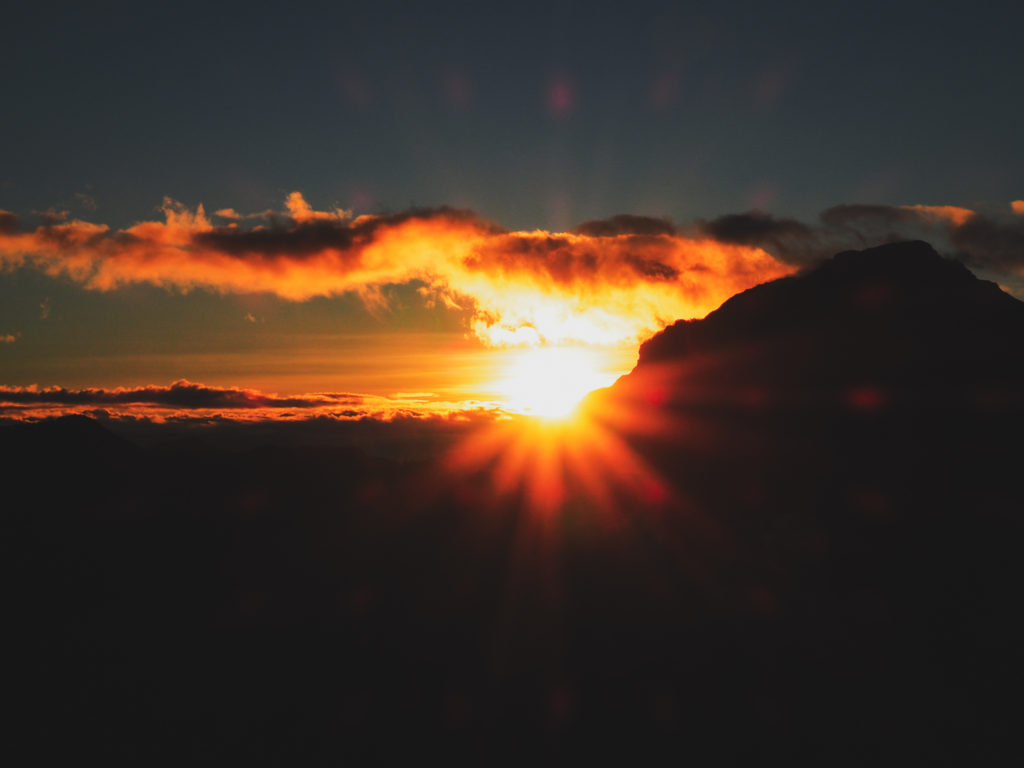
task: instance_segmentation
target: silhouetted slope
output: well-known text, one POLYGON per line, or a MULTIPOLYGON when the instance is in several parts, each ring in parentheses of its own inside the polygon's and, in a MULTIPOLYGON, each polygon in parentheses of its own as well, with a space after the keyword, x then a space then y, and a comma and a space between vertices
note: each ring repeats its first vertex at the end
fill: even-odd
POLYGON ((1024 336, 1024 304, 1000 290, 995 284, 977 279, 960 263, 942 258, 925 242, 906 242, 841 253, 811 271, 754 287, 731 298, 702 320, 679 321, 642 345, 635 377, 656 364, 672 363, 681 377, 673 394, 682 397, 690 379, 711 394, 721 385, 730 393, 740 388, 761 387, 766 395, 813 394, 817 389, 840 395, 836 388, 872 385, 887 390, 876 394, 905 400, 960 397, 977 404, 1003 396, 1018 402, 1024 378, 1024 357, 1016 353, 1024 336))
POLYGON ((134 448, 131 443, 113 434, 93 419, 83 416, 65 416, 36 423, 12 423, 0 426, 0 454, 12 458, 17 456, 24 460, 31 458, 42 460, 55 457, 59 458, 76 456, 83 461, 93 461, 123 457, 133 452, 134 448))

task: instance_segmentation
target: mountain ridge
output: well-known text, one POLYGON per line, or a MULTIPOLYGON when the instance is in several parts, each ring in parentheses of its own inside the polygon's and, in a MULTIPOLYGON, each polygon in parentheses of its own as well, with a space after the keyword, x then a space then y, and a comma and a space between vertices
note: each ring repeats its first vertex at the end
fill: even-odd
POLYGON ((1024 345, 1024 304, 991 282, 977 278, 961 263, 942 257, 927 242, 911 241, 840 253, 813 268, 739 292, 703 319, 678 321, 641 345, 636 368, 611 388, 611 392, 635 389, 660 376, 662 391, 704 389, 710 392, 735 387, 742 378, 744 388, 793 395, 801 390, 832 391, 868 386, 880 387, 905 397, 941 402, 1015 399, 1024 382, 1024 365, 1013 352, 1011 338, 1024 345))

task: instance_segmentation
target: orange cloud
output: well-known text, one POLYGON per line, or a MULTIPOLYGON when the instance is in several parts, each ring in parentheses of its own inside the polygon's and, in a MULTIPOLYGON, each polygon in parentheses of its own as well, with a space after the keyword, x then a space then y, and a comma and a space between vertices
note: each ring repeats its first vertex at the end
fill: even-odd
POLYGON ((911 210, 917 212, 926 218, 930 218, 948 221, 955 226, 961 226, 976 214, 973 210, 963 207, 947 205, 943 206, 915 205, 900 206, 907 210, 911 210))
POLYGON ((1024 216, 1024 200, 1016 200, 1011 202, 1011 208, 1013 212, 1024 216))
MULTIPOLYGON (((664 221, 654 227, 639 217, 618 217, 612 227, 593 222, 573 233, 506 232, 468 212, 445 209, 353 218, 347 210, 315 211, 297 191, 288 195, 284 212, 260 215, 261 223, 242 229, 235 219, 223 226, 212 225, 201 205, 193 211, 169 199, 163 205, 164 221, 143 221, 122 231, 80 220, 49 222, 31 231, 20 231, 11 215, 0 230, 0 262, 8 266, 31 266, 76 280, 89 289, 106 291, 139 281, 181 290, 201 288, 234 293, 269 292, 292 301, 355 292, 372 301, 381 286, 419 281, 425 298, 468 312, 473 332, 490 344, 587 342, 612 344, 639 340, 677 318, 702 316, 736 292, 792 271, 760 248, 678 233, 664 221)), ((228 208, 217 214, 245 218, 228 208)))

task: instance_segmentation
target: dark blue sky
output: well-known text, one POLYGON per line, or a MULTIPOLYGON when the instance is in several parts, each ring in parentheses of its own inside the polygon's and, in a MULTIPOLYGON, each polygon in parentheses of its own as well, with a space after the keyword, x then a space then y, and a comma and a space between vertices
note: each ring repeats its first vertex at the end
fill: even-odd
POLYGON ((252 211, 279 206, 285 194, 297 188, 318 208, 335 204, 365 212, 447 204, 470 208, 510 228, 558 228, 621 212, 671 216, 680 223, 756 207, 805 218, 840 202, 961 204, 1018 199, 1024 182, 1024 12, 1016 3, 688 3, 400 4, 335 2, 319 7, 176 4, 130 8, 85 3, 60 11, 39 5, 8 11, 0 64, 5 74, 5 115, 0 123, 0 207, 23 214, 56 206, 116 226, 151 217, 165 194, 185 203, 252 211))

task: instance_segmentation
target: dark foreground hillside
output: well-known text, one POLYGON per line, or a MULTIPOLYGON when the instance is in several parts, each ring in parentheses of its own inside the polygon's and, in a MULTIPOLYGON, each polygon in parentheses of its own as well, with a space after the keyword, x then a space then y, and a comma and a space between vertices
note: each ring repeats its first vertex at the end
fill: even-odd
POLYGON ((343 448, 303 448, 266 441, 226 449, 195 442, 145 449, 84 418, 0 428, 0 463, 5 469, 4 539, 12 596, 9 613, 11 729, 41 764, 60 757, 149 764, 313 764, 436 755, 485 763, 599 758, 664 763, 1003 764, 1020 758, 1018 693, 1022 688, 1020 438, 1024 417, 1024 305, 917 242, 839 255, 813 272, 755 288, 730 300, 705 320, 676 324, 644 345, 636 371, 588 402, 591 418, 625 439, 631 460, 658 480, 656 493, 613 481, 614 468, 593 461, 611 491, 596 496, 586 474, 567 476, 567 498, 555 509, 536 510, 525 491, 494 483, 493 464, 453 473, 447 460, 395 463, 343 448))

